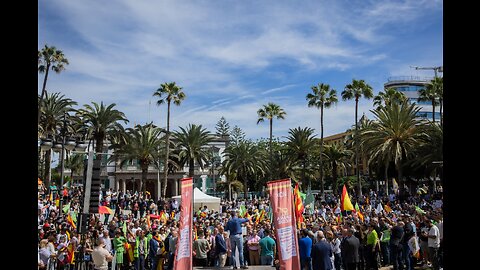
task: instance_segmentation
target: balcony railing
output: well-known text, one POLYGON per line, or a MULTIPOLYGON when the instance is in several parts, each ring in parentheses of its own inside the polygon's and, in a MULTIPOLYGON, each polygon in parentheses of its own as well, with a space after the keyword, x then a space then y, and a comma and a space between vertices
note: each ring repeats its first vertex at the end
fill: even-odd
POLYGON ((411 81, 418 82, 429 82, 433 79, 434 79, 433 77, 429 77, 411 76, 393 76, 388 78, 388 82, 413 82, 411 81))

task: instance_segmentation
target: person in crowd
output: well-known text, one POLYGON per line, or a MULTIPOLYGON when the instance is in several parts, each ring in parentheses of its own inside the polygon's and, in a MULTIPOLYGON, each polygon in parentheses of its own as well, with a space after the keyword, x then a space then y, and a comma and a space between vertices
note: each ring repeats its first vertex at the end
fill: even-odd
POLYGON ((300 231, 301 237, 298 241, 300 257, 301 268, 305 270, 312 270, 312 261, 311 254, 313 243, 312 239, 307 235, 309 234, 307 229, 304 229, 300 231))
POLYGON ((248 269, 248 266, 246 266, 244 261, 242 233, 241 224, 248 222, 250 221, 245 218, 238 218, 238 209, 231 212, 232 217, 227 223, 226 230, 230 232, 229 238, 230 238, 232 252, 232 261, 234 269, 237 269, 238 267, 236 264, 236 255, 235 250, 239 249, 238 250, 238 254, 240 266, 243 269, 248 269))
POLYGON ((331 244, 328 243, 322 231, 318 231, 316 236, 317 240, 311 251, 312 265, 314 270, 333 270, 333 265, 331 259, 333 255, 331 244))
POLYGON ((195 261, 195 265, 197 266, 201 266, 205 267, 208 266, 207 263, 207 252, 210 250, 210 246, 207 240, 205 239, 203 230, 198 231, 198 238, 193 243, 193 248, 195 261))
POLYGON ((92 252, 92 259, 96 270, 108 270, 108 262, 112 262, 113 256, 105 247, 105 242, 104 238, 98 238, 96 241, 96 245, 92 252))
POLYGON ((271 229, 265 229, 264 232, 264 236, 259 242, 260 255, 261 265, 273 265, 274 258, 276 257, 276 244, 274 240, 270 237, 271 233, 271 229))

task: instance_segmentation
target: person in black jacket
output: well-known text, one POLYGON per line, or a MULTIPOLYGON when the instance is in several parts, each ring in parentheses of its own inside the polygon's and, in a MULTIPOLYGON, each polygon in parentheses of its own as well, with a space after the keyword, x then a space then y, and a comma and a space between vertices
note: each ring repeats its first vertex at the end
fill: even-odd
POLYGON ((312 263, 313 269, 318 270, 329 270, 333 269, 331 258, 333 254, 331 245, 327 242, 322 231, 317 231, 317 242, 313 245, 311 253, 312 263))
POLYGON ((403 260, 406 266, 406 270, 413 270, 414 268, 414 259, 410 254, 408 244, 409 239, 415 234, 412 224, 411 224, 409 216, 406 216, 406 218, 404 228, 404 235, 402 241, 401 240, 402 246, 403 251, 402 249, 403 260))
POLYGON ((393 265, 393 269, 396 270, 403 270, 402 252, 403 250, 402 244, 401 242, 404 236, 404 223, 401 221, 399 221, 396 226, 395 226, 391 229, 390 244, 391 262, 393 265))
POLYGON ((342 260, 344 264, 345 268, 345 270, 355 270, 357 269, 357 265, 359 261, 359 254, 360 242, 358 238, 353 235, 354 231, 353 228, 349 228, 346 233, 347 235, 343 240, 341 244, 341 252, 342 260))

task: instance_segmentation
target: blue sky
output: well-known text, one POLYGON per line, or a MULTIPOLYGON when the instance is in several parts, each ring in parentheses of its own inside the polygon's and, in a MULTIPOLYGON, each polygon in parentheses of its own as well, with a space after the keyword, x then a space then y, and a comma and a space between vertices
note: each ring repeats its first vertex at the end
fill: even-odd
MULTIPOLYGON (((386 1, 227 1, 133 1, 129 0, 107 1, 63 1, 51 0, 38 2, 38 49, 47 44, 63 51, 70 63, 61 74, 50 73, 47 85, 48 92, 60 92, 82 105, 94 102, 115 103, 117 109, 124 112, 130 121, 128 127, 152 121, 159 126, 166 126, 166 106, 157 106, 153 93, 162 83, 175 81, 188 96, 180 107, 172 106, 171 130, 190 123, 201 124, 214 133, 217 121, 224 115, 232 128, 235 124, 246 132, 247 138, 258 139, 269 135, 268 121, 257 125, 257 110, 269 102, 278 103, 287 113, 285 120, 273 120, 273 136, 287 136, 289 128, 311 126, 320 137, 320 114, 317 108, 308 108, 305 97, 313 85, 325 83, 337 90, 338 105, 324 111, 324 135, 329 136, 346 130, 354 124, 355 102, 341 100, 341 91, 354 79, 363 79, 373 87, 376 95, 390 76, 433 76, 433 70, 414 70, 411 66, 431 67, 443 65, 443 2, 438 0, 386 1)), ((371 119, 372 100, 362 99, 359 104, 359 115, 365 114, 371 119)), ((40 95, 44 74, 38 74, 38 92, 40 95)))

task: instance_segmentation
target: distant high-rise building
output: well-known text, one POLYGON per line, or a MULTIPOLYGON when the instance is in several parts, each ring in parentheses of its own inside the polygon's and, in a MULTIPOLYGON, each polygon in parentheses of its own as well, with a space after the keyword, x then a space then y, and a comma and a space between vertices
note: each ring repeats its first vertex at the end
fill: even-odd
MULTIPOLYGON (((426 119, 433 120, 433 110, 432 105, 430 101, 419 101, 419 91, 425 88, 427 84, 429 84, 433 78, 433 77, 404 76, 389 77, 387 82, 383 85, 385 89, 389 88, 393 88, 402 93, 406 96, 410 103, 416 103, 420 107, 420 111, 417 113, 417 117, 426 119)), ((440 114, 438 104, 435 109, 435 121, 440 121, 440 114)))

